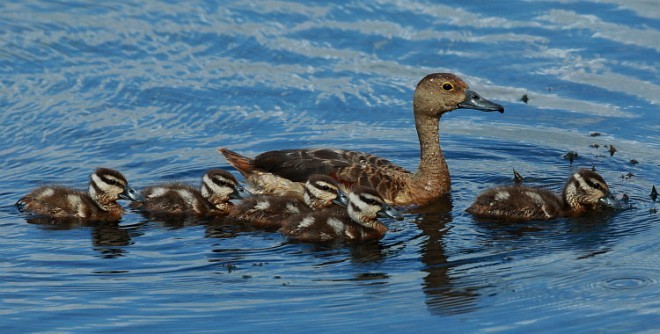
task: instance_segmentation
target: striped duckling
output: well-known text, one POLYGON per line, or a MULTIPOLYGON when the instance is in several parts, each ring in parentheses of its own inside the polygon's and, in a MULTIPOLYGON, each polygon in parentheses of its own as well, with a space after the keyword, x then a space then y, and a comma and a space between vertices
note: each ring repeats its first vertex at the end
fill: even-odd
POLYGON ((502 186, 489 189, 480 194, 472 205, 465 211, 479 217, 499 219, 510 221, 545 220, 561 217, 573 217, 603 206, 621 208, 620 202, 612 196, 604 179, 597 173, 588 169, 580 169, 568 179, 560 196, 548 190, 517 185, 511 186, 502 186))
POLYGON ((165 216, 191 216, 202 217, 226 215, 236 206, 229 199, 238 199, 250 196, 249 192, 239 184, 235 177, 227 171, 220 169, 214 169, 206 172, 202 179, 200 191, 189 185, 181 183, 170 183, 162 185, 146 187, 141 191, 144 201, 140 203, 134 203, 133 207, 138 208, 150 214, 165 216))
POLYGON ((123 199, 134 201, 142 201, 142 196, 129 186, 125 177, 118 171, 106 168, 98 168, 90 177, 89 190, 86 192, 58 186, 41 186, 19 200, 16 204, 20 211, 55 218, 81 219, 91 221, 115 221, 120 219, 124 211, 116 200, 123 199))
POLYGON ((377 220, 378 217, 389 217, 402 220, 401 214, 385 203, 384 199, 377 192, 371 188, 360 186, 355 186, 348 195, 347 209, 342 211, 330 210, 322 210, 294 216, 287 220, 279 231, 293 240, 309 242, 321 242, 345 240, 352 241, 380 240, 388 230, 386 226, 377 220))
POLYGON ((233 211, 232 216, 241 220, 246 221, 255 227, 264 229, 275 230, 281 227, 283 222, 290 216, 333 207, 341 211, 345 210, 342 206, 346 206, 346 201, 345 194, 341 191, 338 183, 330 177, 325 175, 316 174, 309 177, 304 186, 303 197, 293 193, 285 196, 265 195, 257 196, 246 199, 236 206, 236 210, 233 211))

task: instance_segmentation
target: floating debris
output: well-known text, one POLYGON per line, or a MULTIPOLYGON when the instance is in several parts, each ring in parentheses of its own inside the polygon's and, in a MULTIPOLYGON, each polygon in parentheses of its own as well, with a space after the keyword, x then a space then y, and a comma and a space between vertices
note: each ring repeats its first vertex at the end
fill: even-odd
POLYGON ((574 160, 575 160, 579 157, 578 153, 571 151, 570 151, 564 155, 563 158, 563 159, 570 160, 568 161, 572 164, 574 160))
POLYGON ((589 134, 591 135, 589 136, 594 137, 601 136, 601 133, 597 132, 593 132, 589 134))
POLYGON ((659 211, 655 208, 652 208, 648 211, 652 214, 655 214, 659 211))
POLYGON ((635 159, 631 159, 630 162, 632 164, 638 164, 639 162, 635 159))
POLYGON ((658 196, 658 193, 655 187, 656 186, 652 186, 651 194, 650 195, 653 201, 655 202, 658 196))
POLYGON ((521 98, 520 100, 526 104, 528 103, 529 99, 527 94, 524 94, 521 98))
POLYGON ((596 168, 595 165, 592 165, 591 171, 592 170, 594 172, 596 172, 596 168))
POLYGON ((513 170, 514 178, 514 180, 515 184, 519 184, 523 182, 523 178, 521 174, 515 170, 515 167, 513 170))
POLYGON ((617 151, 615 147, 613 145, 609 145, 609 148, 610 156, 613 156, 616 151, 617 151))
POLYGON ((599 144, 590 144, 589 147, 598 149, 600 146, 599 144))
POLYGON ((629 172, 626 174, 622 174, 621 177, 622 180, 627 179, 629 179, 633 177, 634 175, 633 173, 629 172))

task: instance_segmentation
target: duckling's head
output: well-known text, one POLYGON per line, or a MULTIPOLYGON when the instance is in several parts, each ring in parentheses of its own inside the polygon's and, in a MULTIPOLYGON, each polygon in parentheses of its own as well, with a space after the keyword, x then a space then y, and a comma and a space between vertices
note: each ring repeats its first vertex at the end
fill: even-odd
POLYGON ((565 186, 562 195, 566 203, 572 212, 577 213, 581 213, 599 206, 603 205, 612 207, 616 206, 618 201, 611 195, 608 185, 602 177, 594 171, 587 169, 581 169, 570 177, 565 186))
POLYGON ((500 105, 483 98, 469 87, 462 79, 455 75, 450 73, 434 73, 426 76, 418 83, 414 96, 414 108, 416 116, 420 113, 428 116, 439 117, 446 112, 461 108, 472 109, 483 111, 496 111, 503 112, 504 108, 500 105))
POLYGON ((318 174, 314 174, 309 177, 304 187, 304 200, 307 205, 314 209, 318 209, 328 207, 335 203, 341 204, 345 197, 342 190, 341 192, 338 182, 329 176, 318 174))
POLYGON ((224 205, 231 199, 237 199, 249 197, 251 195, 245 188, 240 185, 236 179, 230 172, 220 169, 214 169, 207 172, 202 178, 201 195, 214 205, 224 205))
POLYGON ((352 220, 363 225, 368 226, 376 220, 378 216, 385 217, 389 217, 397 219, 402 219, 401 213, 390 207, 374 189, 361 186, 354 186, 350 193, 348 195, 348 202, 347 207, 348 213, 352 220))
POLYGON ((100 203, 114 202, 119 199, 124 199, 134 201, 144 201, 143 197, 136 191, 128 185, 126 178, 119 172, 115 170, 107 168, 98 168, 90 176, 89 195, 100 203))

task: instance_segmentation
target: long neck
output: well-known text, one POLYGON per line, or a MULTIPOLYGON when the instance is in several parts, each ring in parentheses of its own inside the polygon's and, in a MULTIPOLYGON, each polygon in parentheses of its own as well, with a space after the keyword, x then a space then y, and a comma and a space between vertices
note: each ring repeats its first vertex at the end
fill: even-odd
MULTIPOLYGON (((415 119, 416 127, 420 144, 420 153, 421 157, 418 169, 413 177, 424 187, 428 187, 437 188, 439 184, 444 184, 448 185, 450 180, 449 172, 440 147, 439 138, 439 117, 427 116, 419 113, 415 119)), ((444 191, 449 189, 442 189, 444 191)))

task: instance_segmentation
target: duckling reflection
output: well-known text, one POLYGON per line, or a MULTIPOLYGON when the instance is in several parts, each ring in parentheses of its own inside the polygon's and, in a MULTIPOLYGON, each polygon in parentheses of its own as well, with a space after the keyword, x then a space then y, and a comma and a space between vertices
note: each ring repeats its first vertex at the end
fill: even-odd
POLYGON ((42 228, 49 230, 69 230, 81 228, 91 228, 91 240, 93 249, 101 253, 103 257, 112 258, 122 256, 125 252, 125 247, 131 244, 132 237, 130 228, 122 228, 118 222, 92 222, 80 219, 64 218, 56 218, 43 216, 26 218, 27 223, 38 225, 42 228))

